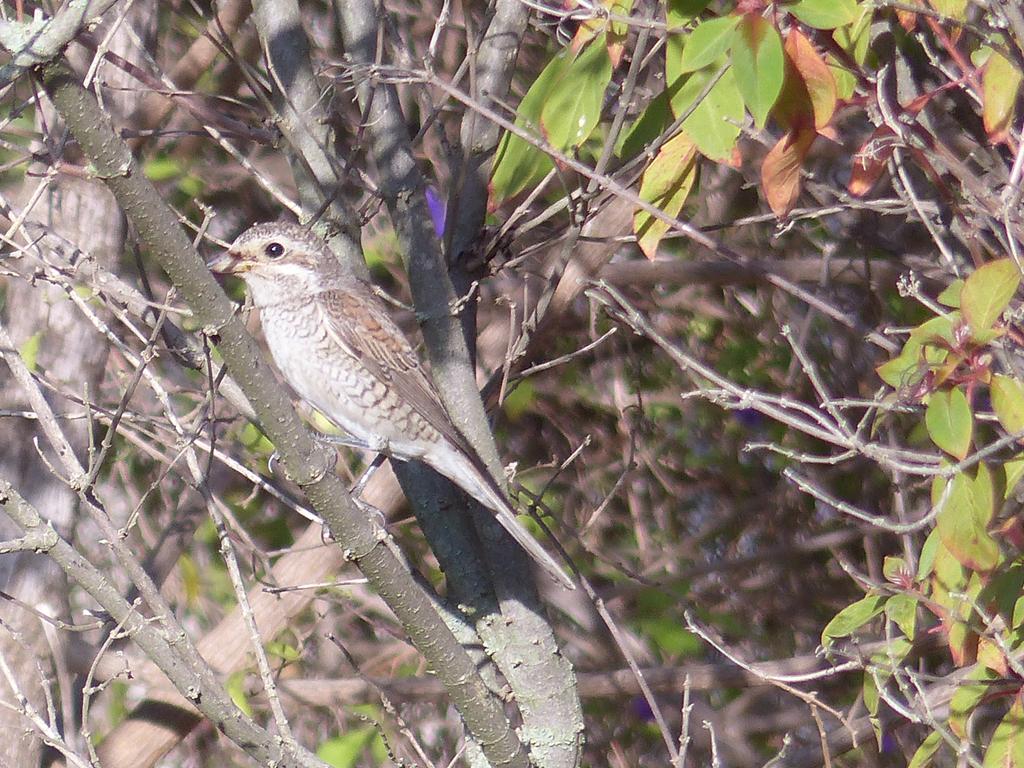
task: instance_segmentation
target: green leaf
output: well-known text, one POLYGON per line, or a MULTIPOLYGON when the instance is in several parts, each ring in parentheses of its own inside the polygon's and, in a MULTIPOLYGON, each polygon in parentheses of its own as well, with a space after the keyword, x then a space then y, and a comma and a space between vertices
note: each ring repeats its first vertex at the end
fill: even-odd
POLYGON ((827 624, 822 633, 822 644, 828 646, 833 639, 848 636, 878 615, 883 611, 887 597, 883 595, 869 595, 843 609, 827 624))
POLYGON ((902 662, 912 649, 913 645, 909 639, 904 637, 895 637, 885 643, 883 647, 873 652, 870 657, 871 663, 877 668, 876 673, 880 681, 888 680, 893 671, 902 662))
POLYGON ((962 618, 964 611, 962 598, 953 596, 963 592, 967 585, 966 571, 961 563, 945 545, 937 529, 933 533, 937 538, 937 545, 933 561, 932 576, 932 598, 940 605, 949 610, 952 619, 962 618))
POLYGON ((849 24, 857 18, 858 9, 856 0, 801 0, 797 2, 783 7, 808 26, 819 29, 834 29, 849 24))
POLYGON ((288 662, 298 661, 301 657, 300 651, 292 645, 281 641, 272 641, 266 644, 266 652, 288 662))
POLYGON ((982 78, 983 122, 987 135, 996 140, 1002 140, 1013 123, 1016 104, 1022 80, 1022 73, 1013 63, 997 52, 993 52, 986 64, 982 78))
POLYGON ((1024 594, 1024 565, 1015 565, 1008 568, 1000 569, 985 585, 979 596, 980 604, 987 606, 987 610, 1000 614, 1005 618, 1011 628, 1016 628, 1018 624, 1014 619, 1016 605, 1019 597, 1024 594))
POLYGON ((1024 596, 1022 596, 1015 602, 1012 614, 1012 627, 1015 629, 1020 628, 1024 623, 1024 596))
POLYGON ((978 571, 989 571, 998 564, 1000 556, 999 546, 988 532, 987 527, 994 511, 991 473, 980 464, 977 478, 971 480, 965 473, 958 473, 952 480, 952 487, 945 504, 938 513, 936 526, 944 545, 963 566, 978 571))
POLYGON ((916 576, 917 581, 922 582, 930 576, 933 570, 936 556, 941 546, 941 540, 937 531, 933 529, 927 536, 921 549, 916 576))
POLYGON ((661 91, 647 106, 620 138, 615 150, 616 156, 622 159, 628 159, 636 156, 665 131, 671 122, 671 110, 667 91, 661 91))
MULTIPOLYGON (((849 54, 857 65, 863 65, 866 60, 871 38, 870 31, 875 8, 866 2, 860 9, 855 22, 833 31, 833 38, 840 47, 849 54)), ((843 100, 849 99, 854 94, 857 78, 831 54, 828 58, 829 67, 836 81, 837 97, 843 100)))
POLYGON ((999 374, 994 376, 990 384, 990 390, 992 405, 1001 426, 1011 435, 1024 431, 1024 383, 1015 378, 999 374))
MULTIPOLYGON (((577 146, 587 139, 598 122, 605 91, 611 77, 611 64, 606 45, 606 38, 602 33, 574 56, 571 49, 564 49, 551 60, 534 82, 519 104, 515 125, 545 139, 554 148, 562 152, 577 146)), ((506 199, 539 182, 554 166, 550 157, 528 142, 507 132, 499 142, 490 184, 490 207, 495 208, 506 199)))
POLYGON ((720 67, 711 67, 693 73, 684 80, 670 81, 670 97, 673 114, 677 116, 688 114, 682 125, 683 129, 691 137, 701 153, 716 162, 730 162, 744 116, 744 101, 737 86, 733 69, 729 67, 701 101, 697 101, 720 67))
POLYGON ((748 14, 743 17, 732 40, 731 57, 737 85, 746 105, 750 111, 758 128, 763 128, 769 112, 777 100, 782 88, 784 76, 784 59, 782 42, 778 32, 771 22, 758 14, 748 14))
POLYGON ((878 709, 880 698, 877 683, 874 676, 871 671, 865 670, 863 677, 862 693, 865 707, 871 717, 873 725, 877 718, 878 709))
POLYGON ((974 271, 965 282, 961 296, 961 310, 973 333, 978 334, 988 331, 1000 317, 1015 294, 1021 279, 1019 270, 1011 259, 1002 259, 985 264, 974 271))
POLYGON ((339 736, 327 740, 320 744, 316 753, 319 758, 335 768, 356 768, 365 750, 379 737, 375 727, 370 726, 351 730, 339 736))
POLYGON ((951 18, 961 20, 965 18, 966 10, 969 0, 930 0, 930 3, 934 10, 938 13, 951 18))
POLYGON ((957 312, 953 312, 930 319, 912 330, 909 338, 922 344, 935 343, 955 344, 956 340, 955 331, 961 320, 961 314, 957 312))
POLYGON ((940 390, 931 394, 925 416, 925 421, 928 433, 934 443, 941 449, 961 460, 965 458, 970 448, 973 432, 973 416, 965 394, 958 387, 951 390, 940 390))
POLYGON ((146 162, 143 167, 144 174, 149 180, 157 183, 172 180, 183 174, 185 170, 178 159, 167 155, 160 155, 146 162))
POLYGON ((909 570, 906 561, 903 557, 895 556, 885 556, 883 560, 883 575, 890 582, 898 584, 902 582, 905 576, 909 574, 909 570))
POLYGON ((962 279, 957 279, 951 283, 938 295, 937 300, 942 305, 956 309, 960 308, 961 304, 961 295, 965 281, 962 279))
POLYGON ((916 612, 918 600, 914 594, 901 593, 892 596, 886 604, 885 609, 886 616, 893 622, 908 639, 913 640, 916 626, 916 612))
POLYGON ((19 347, 18 352, 30 372, 35 372, 37 368, 38 358, 43 332, 37 332, 31 336, 19 347))
POLYGON ((961 738, 966 738, 966 723, 971 713, 991 689, 991 683, 997 676, 990 670, 984 667, 979 666, 974 669, 959 683, 950 700, 950 714, 948 724, 952 732, 961 738))
MULTIPOLYGON (((645 171, 641 182, 640 197, 654 205, 671 217, 678 216, 697 179, 696 146, 687 133, 681 132, 662 146, 655 158, 645 171)), ((634 228, 640 248, 648 258, 654 258, 661 239, 669 228, 668 224, 639 209, 634 216, 634 228)))
POLYGON ((515 423, 525 415, 535 404, 537 397, 535 385, 529 378, 520 381, 506 397, 502 404, 502 409, 509 421, 515 423))
POLYGON ((705 9, 710 4, 710 0, 668 0, 666 12, 666 21, 669 29, 683 26, 689 23, 705 9))
POLYGON ((736 15, 729 15, 703 22, 696 27, 686 37, 679 63, 679 73, 684 74, 701 69, 713 63, 726 52, 733 43, 734 31, 741 17, 736 15))
POLYGON ((918 341, 912 338, 906 343, 898 356, 878 366, 875 371, 884 382, 895 389, 914 386, 922 380, 927 370, 925 356, 922 350, 926 348, 918 341))
POLYGON ((229 676, 225 684, 225 689, 233 702, 244 714, 251 717, 254 711, 249 703, 245 689, 246 671, 238 671, 229 676))
POLYGON ((183 591, 184 591, 187 605, 194 605, 203 592, 203 587, 199 572, 199 569, 194 559, 187 553, 180 556, 177 565, 183 591))
POLYGON ((941 732, 934 731, 927 736, 919 747, 915 752, 907 767, 908 768, 926 768, 932 764, 932 759, 935 755, 943 742, 941 732))
POLYGON ((1024 704, 1019 694, 1013 699, 1013 704, 993 733, 982 763, 983 768, 1024 768, 1024 704))
POLYGON ((540 115, 541 127, 550 144, 556 149, 564 151, 577 147, 590 136, 600 117, 605 91, 611 79, 612 67, 606 44, 606 38, 603 33, 589 43, 570 64, 563 75, 560 86, 549 93, 540 115))
MULTIPOLYGON (((550 157, 526 141, 510 133, 505 133, 499 143, 495 158, 490 185, 491 207, 495 207, 506 199, 515 195, 536 183, 554 167, 550 157)), ((563 49, 545 67, 524 96, 517 110, 515 125, 540 137, 540 116, 546 102, 562 81, 573 61, 570 49, 563 49)))
POLYGON ((1009 498, 1019 482, 1024 475, 1024 454, 1018 454, 1017 456, 1005 462, 1003 468, 1005 474, 1004 489, 1004 498, 1009 498))
POLYGON ((647 589, 637 594, 635 628, 652 641, 659 652, 668 655, 690 657, 703 653, 703 645, 699 638, 687 629, 673 614, 670 607, 676 604, 679 596, 670 592, 647 589))

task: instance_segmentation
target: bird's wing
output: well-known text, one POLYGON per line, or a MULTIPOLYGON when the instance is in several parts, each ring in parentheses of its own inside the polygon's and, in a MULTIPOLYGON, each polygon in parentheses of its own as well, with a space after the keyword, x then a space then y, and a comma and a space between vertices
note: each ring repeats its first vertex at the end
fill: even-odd
POLYGON ((476 460, 476 454, 451 420, 416 354, 403 333, 390 317, 380 300, 366 287, 365 292, 346 289, 333 289, 317 293, 316 299, 331 338, 357 359, 371 373, 393 389, 397 396, 414 408, 426 421, 470 458, 476 460))

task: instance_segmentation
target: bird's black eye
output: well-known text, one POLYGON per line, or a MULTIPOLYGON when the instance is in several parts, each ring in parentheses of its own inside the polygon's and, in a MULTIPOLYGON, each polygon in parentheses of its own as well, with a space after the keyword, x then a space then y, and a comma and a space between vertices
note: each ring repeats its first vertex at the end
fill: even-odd
POLYGON ((276 242, 272 242, 265 246, 264 251, 267 257, 274 259, 279 258, 285 254, 285 247, 280 243, 276 242))

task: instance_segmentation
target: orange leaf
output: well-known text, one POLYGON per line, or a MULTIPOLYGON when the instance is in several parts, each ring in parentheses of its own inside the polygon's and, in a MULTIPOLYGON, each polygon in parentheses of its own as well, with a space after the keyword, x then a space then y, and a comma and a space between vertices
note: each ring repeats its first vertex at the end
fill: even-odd
POLYGON ((814 48, 808 38, 800 32, 799 28, 793 26, 788 33, 784 48, 787 58, 799 74, 807 93, 813 110, 815 127, 820 129, 829 123, 835 111, 837 96, 836 83, 831 71, 825 61, 814 48))
POLYGON ((859 197, 867 194, 877 181, 883 172, 895 146, 895 133, 886 126, 881 126, 875 130, 858 152, 854 155, 848 189, 851 194, 859 197))
POLYGON ((910 11, 902 10, 898 10, 896 13, 900 25, 908 32, 912 32, 916 26, 918 21, 918 14, 910 11))
POLYGON ((784 77, 782 90, 772 110, 772 115, 781 127, 788 133, 814 125, 815 121, 814 108, 805 80, 794 62, 786 51, 784 62, 784 77))
MULTIPOLYGON (((606 32, 606 47, 614 70, 620 64, 629 30, 628 25, 622 22, 612 22, 598 16, 593 18, 585 19, 579 26, 570 44, 571 49, 577 54, 592 40, 602 33, 606 32)), ((630 15, 634 0, 601 0, 598 4, 603 8, 620 16, 626 17, 630 15)), ((581 7, 579 0, 564 3, 566 8, 575 9, 581 7)))
POLYGON ((761 175, 765 196, 773 212, 779 217, 787 215, 797 200, 801 189, 800 171, 817 133, 811 128, 803 128, 787 134, 770 150, 763 161, 761 175))

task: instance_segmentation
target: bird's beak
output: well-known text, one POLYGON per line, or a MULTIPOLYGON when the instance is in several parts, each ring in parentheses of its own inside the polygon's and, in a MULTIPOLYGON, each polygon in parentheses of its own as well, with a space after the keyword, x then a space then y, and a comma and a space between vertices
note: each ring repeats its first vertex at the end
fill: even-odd
POLYGON ((233 274, 239 271, 240 262, 235 254, 229 250, 225 250, 206 263, 207 267, 213 272, 219 274, 233 274))

